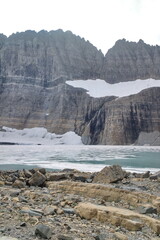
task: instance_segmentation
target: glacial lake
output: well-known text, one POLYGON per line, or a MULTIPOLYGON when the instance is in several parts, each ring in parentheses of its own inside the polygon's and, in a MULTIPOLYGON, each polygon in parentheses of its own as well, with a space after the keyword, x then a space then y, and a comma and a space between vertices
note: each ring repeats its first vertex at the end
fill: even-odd
POLYGON ((160 170, 160 147, 138 146, 95 146, 77 145, 75 146, 67 145, 5 145, 0 145, 0 170, 12 170, 23 169, 25 168, 30 169, 34 167, 42 167, 53 170, 61 170, 65 168, 70 168, 79 170, 84 171, 88 171, 92 172, 96 171, 100 171, 103 167, 115 164, 122 166, 122 168, 129 171, 144 172, 148 170, 155 172, 160 170))

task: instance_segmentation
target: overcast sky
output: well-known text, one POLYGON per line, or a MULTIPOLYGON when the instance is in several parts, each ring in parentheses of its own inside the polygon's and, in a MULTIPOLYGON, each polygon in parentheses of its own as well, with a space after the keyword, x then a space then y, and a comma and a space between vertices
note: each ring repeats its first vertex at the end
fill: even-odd
POLYGON ((160 0, 0 0, 0 33, 3 33, 8 36, 13 33, 24 31, 29 29, 39 31, 43 29, 50 31, 50 30, 63 29, 64 31, 69 30, 75 34, 85 38, 85 39, 89 41, 104 53, 113 46, 115 42, 119 39, 125 38, 130 41, 137 41, 142 38, 147 43, 153 45, 160 44, 160 0))

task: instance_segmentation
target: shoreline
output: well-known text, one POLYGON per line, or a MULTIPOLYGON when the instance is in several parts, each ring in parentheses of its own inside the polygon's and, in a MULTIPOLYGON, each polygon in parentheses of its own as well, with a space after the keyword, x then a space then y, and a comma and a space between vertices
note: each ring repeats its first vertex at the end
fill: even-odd
POLYGON ((115 239, 136 240, 159 239, 160 233, 160 173, 152 174, 148 172, 141 174, 124 172, 118 164, 105 168, 98 172, 83 172, 71 169, 65 169, 59 172, 47 171, 43 168, 4 171, 0 170, 0 198, 1 202, 0 207, 0 240, 4 236, 22 240, 39 239, 79 240, 82 239, 88 240, 115 239), (49 234, 44 237, 46 227, 49 234), (129 214, 126 219, 125 214, 129 214))

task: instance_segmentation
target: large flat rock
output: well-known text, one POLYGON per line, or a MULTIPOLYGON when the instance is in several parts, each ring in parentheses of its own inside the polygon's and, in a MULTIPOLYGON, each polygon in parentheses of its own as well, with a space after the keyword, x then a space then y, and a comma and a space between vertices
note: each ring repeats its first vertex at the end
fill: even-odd
POLYGON ((130 231, 134 231, 141 230, 144 225, 146 225, 152 229, 155 233, 160 234, 160 221, 152 218, 148 216, 140 214, 130 210, 114 207, 109 206, 109 207, 94 204, 90 203, 80 203, 76 206, 76 210, 79 215, 84 218, 89 220, 93 218, 103 222, 107 222, 117 226, 121 226, 126 228, 126 229, 130 231))

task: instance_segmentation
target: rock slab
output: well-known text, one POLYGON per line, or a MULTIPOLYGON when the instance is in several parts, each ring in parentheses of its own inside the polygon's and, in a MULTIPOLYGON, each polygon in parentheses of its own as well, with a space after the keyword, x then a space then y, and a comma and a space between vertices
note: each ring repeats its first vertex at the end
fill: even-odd
POLYGON ((29 181, 30 182, 28 182, 30 186, 42 186, 44 183, 46 179, 46 178, 43 174, 38 171, 36 172, 35 172, 29 181))
POLYGON ((125 175, 125 173, 120 166, 116 165, 114 165, 112 166, 107 167, 103 168, 95 177, 94 176, 93 183, 114 183, 118 181, 123 179, 125 175))
POLYGON ((123 209, 115 207, 110 207, 112 206, 107 207, 105 206, 88 203, 79 203, 75 208, 78 215, 83 218, 90 220, 91 219, 96 219, 102 222, 108 222, 114 225, 123 227, 130 231, 137 231, 141 230, 144 225, 146 225, 150 227, 156 234, 160 234, 160 221, 152 218, 145 215, 140 214, 127 209, 123 209))
POLYGON ((52 235, 52 233, 51 228, 46 225, 42 224, 38 224, 40 225, 37 225, 35 232, 35 234, 40 236, 41 237, 45 239, 50 239, 52 235))

